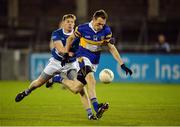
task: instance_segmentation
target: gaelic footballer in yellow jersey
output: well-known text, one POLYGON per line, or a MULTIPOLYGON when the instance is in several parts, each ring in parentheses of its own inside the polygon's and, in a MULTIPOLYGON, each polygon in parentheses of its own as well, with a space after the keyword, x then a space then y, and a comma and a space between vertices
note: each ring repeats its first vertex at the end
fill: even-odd
POLYGON ((79 59, 80 67, 81 68, 78 72, 77 80, 75 81, 65 79, 61 79, 61 82, 70 90, 74 93, 78 93, 82 89, 84 85, 88 84, 88 93, 92 104, 96 113, 97 118, 101 118, 103 113, 108 110, 109 104, 107 103, 103 103, 100 107, 100 104, 97 99, 96 94, 96 81, 94 76, 94 72, 96 72, 100 57, 101 52, 101 48, 104 44, 105 45, 109 48, 108 49, 114 58, 126 73, 131 75, 132 71, 128 68, 126 67, 121 58, 119 53, 114 45, 110 43, 111 41, 112 33, 110 29, 106 24, 107 17, 108 17, 105 11, 103 10, 99 10, 94 13, 94 14, 91 22, 80 25, 75 29, 74 33, 67 38, 66 47, 67 53, 70 50, 72 43, 76 38, 80 38, 80 42, 77 57, 79 59))

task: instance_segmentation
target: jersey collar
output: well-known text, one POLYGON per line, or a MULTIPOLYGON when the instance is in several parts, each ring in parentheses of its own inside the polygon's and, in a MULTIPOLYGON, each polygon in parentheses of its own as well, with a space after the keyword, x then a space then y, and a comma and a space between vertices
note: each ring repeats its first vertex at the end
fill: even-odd
POLYGON ((95 30, 94 29, 92 25, 93 21, 92 20, 89 24, 89 26, 95 33, 99 32, 95 30))
POLYGON ((68 35, 68 36, 72 34, 74 30, 73 30, 69 33, 65 33, 64 29, 62 27, 62 29, 64 35, 68 35))

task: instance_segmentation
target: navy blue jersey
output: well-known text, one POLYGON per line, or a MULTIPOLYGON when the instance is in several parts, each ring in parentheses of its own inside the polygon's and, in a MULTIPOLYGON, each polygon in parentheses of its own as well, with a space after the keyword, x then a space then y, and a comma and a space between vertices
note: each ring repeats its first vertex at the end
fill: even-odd
MULTIPOLYGON (((64 47, 66 44, 66 39, 73 33, 67 33, 69 34, 64 33, 63 29, 58 29, 52 33, 52 35, 51 39, 53 42, 56 41, 60 40, 62 43, 64 47)), ((53 48, 51 51, 53 57, 56 59, 61 61, 62 57, 63 59, 63 54, 60 54, 56 48, 53 48)), ((79 47, 79 40, 77 37, 73 43, 71 48, 70 51, 76 54, 77 51, 79 47)), ((70 58, 71 63, 72 62, 76 60, 76 55, 74 55, 74 56, 70 58)))

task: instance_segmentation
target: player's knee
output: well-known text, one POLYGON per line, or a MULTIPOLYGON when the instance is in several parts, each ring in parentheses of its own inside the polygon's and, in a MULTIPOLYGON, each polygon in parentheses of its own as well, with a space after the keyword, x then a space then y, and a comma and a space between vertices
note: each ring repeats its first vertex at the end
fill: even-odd
POLYGON ((84 89, 83 89, 79 92, 82 97, 83 95, 84 97, 85 93, 84 89))
POLYGON ((96 82, 96 81, 93 75, 94 74, 89 73, 86 77, 87 78, 85 78, 89 85, 90 82, 90 84, 94 84, 95 86, 96 82))

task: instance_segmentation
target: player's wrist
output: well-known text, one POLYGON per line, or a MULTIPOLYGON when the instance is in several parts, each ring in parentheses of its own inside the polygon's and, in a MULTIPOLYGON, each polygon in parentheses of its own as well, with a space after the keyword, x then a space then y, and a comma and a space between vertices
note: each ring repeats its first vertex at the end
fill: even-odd
POLYGON ((128 72, 131 76, 132 74, 133 73, 131 69, 125 66, 127 65, 123 64, 122 63, 121 67, 126 73, 127 76, 128 72))
POLYGON ((64 59, 65 58, 69 57, 69 53, 67 52, 63 54, 64 59))
POLYGON ((122 65, 121 63, 121 67, 124 71, 126 69, 126 65, 123 63, 122 65))

